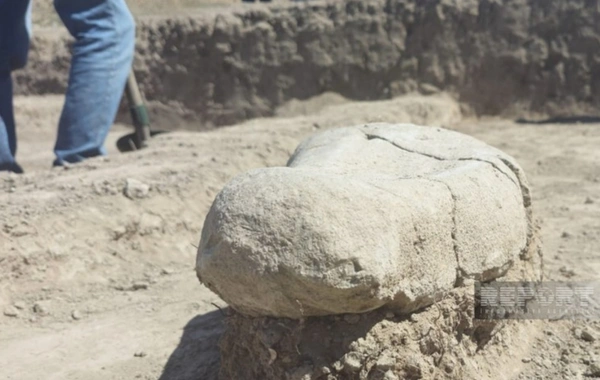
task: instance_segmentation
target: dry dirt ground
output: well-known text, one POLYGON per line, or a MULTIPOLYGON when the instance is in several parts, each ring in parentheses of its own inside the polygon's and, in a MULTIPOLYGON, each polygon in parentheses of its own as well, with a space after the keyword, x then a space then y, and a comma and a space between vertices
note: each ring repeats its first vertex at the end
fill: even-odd
MULTIPOLYGON (((130 130, 117 124, 107 143, 111 154, 68 169, 49 169, 54 131, 62 100, 60 96, 26 97, 16 99, 20 144, 19 158, 27 173, 22 176, 0 174, 0 330, 0 379, 214 379, 218 360, 217 341, 223 328, 222 302, 197 282, 193 269, 196 249, 204 217, 216 193, 233 175, 252 168, 284 164, 300 140, 322 128, 370 121, 439 120, 448 127, 474 136, 515 156, 528 174, 534 190, 534 204, 542 222, 547 278, 562 280, 597 279, 600 272, 600 124, 523 124, 500 119, 461 120, 443 108, 452 102, 435 98, 430 108, 413 107, 410 116, 405 113, 408 98, 385 102, 349 103, 332 93, 304 103, 296 102, 283 109, 279 118, 253 120, 239 125, 206 132, 175 132, 156 137, 148 150, 121 155, 114 148, 115 139, 130 130)), ((532 322, 516 340, 516 347, 505 347, 512 361, 487 370, 497 378, 582 378, 596 369, 595 363, 600 364, 600 327, 597 322, 561 322, 532 322)))

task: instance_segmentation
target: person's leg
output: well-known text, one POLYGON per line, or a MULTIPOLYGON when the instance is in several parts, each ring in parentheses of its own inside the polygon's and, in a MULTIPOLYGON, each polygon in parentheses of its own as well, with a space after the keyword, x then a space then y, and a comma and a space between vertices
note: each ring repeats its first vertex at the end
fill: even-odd
POLYGON ((116 115, 133 58, 135 43, 135 23, 124 0, 54 0, 55 8, 68 30, 75 38, 68 87, 64 106, 59 123, 58 135, 55 147, 55 165, 80 162, 86 158, 105 154, 104 141, 116 115))
POLYGON ((15 164, 16 142, 15 127, 13 111, 12 86, 12 81, 10 71, 0 72, 0 171, 14 171, 15 164))
POLYGON ((0 0, 0 171, 10 171, 22 174, 22 169, 15 163, 15 157, 17 145, 13 107, 13 95, 11 71, 25 66, 27 59, 29 45, 30 23, 30 1, 0 0))

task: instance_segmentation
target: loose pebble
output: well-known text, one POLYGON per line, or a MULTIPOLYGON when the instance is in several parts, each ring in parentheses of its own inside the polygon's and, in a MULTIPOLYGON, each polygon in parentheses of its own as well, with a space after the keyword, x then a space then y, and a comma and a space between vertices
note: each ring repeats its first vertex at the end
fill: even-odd
POLYGON ((42 315, 47 315, 49 314, 49 310, 48 306, 43 303, 38 303, 35 303, 33 307, 33 311, 37 314, 42 315))
POLYGON ((138 290, 145 290, 149 288, 149 284, 145 282, 137 282, 132 285, 131 289, 135 291, 138 290))
POLYGON ((580 335, 581 339, 587 342, 593 342, 596 340, 595 336, 591 331, 586 329, 587 330, 583 330, 580 335))
POLYGON ((15 318, 19 316, 19 312, 15 307, 11 306, 10 306, 5 309, 3 314, 8 317, 12 317, 15 318))
POLYGON ((127 179, 124 187, 123 192, 126 197, 130 199, 137 199, 146 198, 149 194, 150 186, 138 180, 129 178, 127 179))

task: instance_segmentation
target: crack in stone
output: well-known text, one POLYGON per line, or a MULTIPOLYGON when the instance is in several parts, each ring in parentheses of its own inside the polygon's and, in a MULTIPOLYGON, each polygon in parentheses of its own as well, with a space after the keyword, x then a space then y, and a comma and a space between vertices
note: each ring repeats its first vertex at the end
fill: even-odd
POLYGON ((456 264, 456 272, 455 285, 463 279, 466 275, 465 271, 461 268, 459 255, 458 248, 458 243, 456 237, 457 228, 456 213, 456 208, 457 200, 450 187, 448 184, 440 180, 428 178, 423 178, 429 181, 442 184, 446 187, 451 197, 452 201, 452 224, 451 237, 453 245, 453 251, 455 256, 456 264))
MULTIPOLYGON (((522 187, 520 183, 515 182, 515 180, 502 170, 493 162, 490 161, 472 157, 450 158, 441 157, 426 153, 417 151, 411 150, 385 138, 380 136, 369 134, 363 131, 368 140, 378 139, 387 142, 397 148, 407 152, 420 155, 434 159, 440 161, 475 161, 489 164, 490 165, 505 176, 514 184, 520 189, 521 193, 523 193, 522 187)), ((509 165, 507 165, 508 169, 518 178, 519 178, 517 174, 513 171, 509 165)), ((506 164, 506 162, 499 158, 502 162, 506 164)), ((524 199, 523 201, 525 202, 525 197, 522 195, 524 199)))
MULTIPOLYGON (((456 271, 455 286, 464 278, 468 277, 468 274, 461 268, 458 251, 458 243, 456 239, 457 222, 456 221, 456 198, 448 184, 440 180, 423 177, 399 177, 400 180, 423 180, 442 184, 446 187, 451 197, 453 203, 452 206, 452 225, 451 236, 456 263, 456 271)), ((376 185, 376 184, 364 182, 375 188, 395 196, 399 196, 392 191, 376 185)), ((413 223, 413 227, 418 236, 417 227, 413 223)), ((418 256, 419 252, 415 246, 415 250, 418 256)))
POLYGON ((522 260, 526 255, 533 238, 534 232, 534 227, 531 203, 531 195, 528 187, 524 185, 521 179, 521 171, 515 165, 505 158, 497 157, 517 179, 517 182, 510 176, 506 172, 502 170, 493 162, 486 160, 471 157, 454 159, 445 158, 422 152, 411 150, 383 137, 372 134, 362 131, 368 140, 379 139, 389 143, 397 148, 407 152, 420 155, 441 161, 476 161, 486 163, 492 166, 497 171, 501 173, 511 181, 516 186, 517 186, 520 192, 527 219, 527 233, 525 246, 521 251, 519 256, 522 260))
POLYGON ((499 158, 514 174, 518 179, 523 199, 523 203, 525 207, 528 226, 527 231, 526 242, 525 246, 521 251, 519 256, 521 260, 527 259, 529 249, 531 245, 534 238, 534 226, 533 213, 531 199, 532 199, 530 189, 526 186, 525 186, 521 180, 521 170, 514 165, 509 161, 503 158, 499 158))
MULTIPOLYGON (((372 134, 362 131, 368 140, 380 139, 386 142, 397 148, 409 153, 416 154, 431 158, 440 161, 473 161, 482 162, 492 166, 497 171, 501 173, 511 181, 518 188, 520 192, 527 219, 527 233, 525 246, 520 253, 520 258, 523 259, 523 255, 527 253, 533 237, 533 225, 531 205, 531 197, 529 189, 521 182, 520 170, 508 160, 498 157, 498 158, 517 179, 518 183, 504 171, 499 168, 495 163, 490 161, 471 157, 454 159, 441 157, 409 149, 398 144, 383 137, 372 134)), ((455 285, 459 283, 462 279, 470 277, 466 271, 461 268, 456 237, 456 198, 448 184, 440 180, 422 177, 424 179, 435 182, 441 183, 448 189, 453 201, 452 219, 453 223, 453 229, 451 232, 454 252, 457 264, 457 269, 455 285)), ((499 268, 492 268, 486 272, 495 271, 503 272, 503 268, 511 267, 513 263, 512 261, 499 268)))
POLYGON ((520 172, 521 172, 514 164, 502 157, 498 157, 501 162, 508 167, 508 168, 515 176, 519 182, 519 186, 521 190, 523 197, 523 203, 527 210, 531 205, 531 196, 529 188, 525 186, 521 181, 521 177, 520 172))

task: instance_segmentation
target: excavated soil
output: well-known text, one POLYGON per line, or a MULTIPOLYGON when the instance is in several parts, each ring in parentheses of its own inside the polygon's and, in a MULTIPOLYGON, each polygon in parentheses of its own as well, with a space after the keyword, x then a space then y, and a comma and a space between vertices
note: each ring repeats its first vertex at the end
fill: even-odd
POLYGON ((196 280, 193 266, 204 217, 219 189, 236 174, 257 167, 284 165, 298 143, 313 132, 327 128, 376 121, 436 124, 474 136, 513 155, 523 167, 533 188, 533 203, 543 243, 545 279, 567 281, 597 280, 600 276, 600 120, 592 116, 598 95, 598 6, 592 1, 368 1, 282 3, 271 9, 260 4, 200 8, 174 0, 155 9, 132 0, 143 12, 165 14, 141 17, 136 70, 151 105, 155 128, 177 131, 157 136, 147 150, 122 155, 115 148, 116 139, 131 130, 120 122, 107 140, 109 156, 64 169, 50 169, 52 147, 68 68, 68 39, 45 14, 37 13, 36 37, 28 69, 17 74, 16 112, 20 145, 18 156, 26 175, 0 173, 0 379, 217 379, 283 379, 581 379, 600 375, 600 323, 596 321, 544 321, 476 322, 471 317, 472 293, 465 288, 454 290, 432 307, 406 317, 383 310, 359 316, 340 316, 299 320, 250 319, 234 312, 196 280), (512 120, 538 114, 573 116, 538 122, 512 120), (439 93, 442 89, 461 104, 443 95, 425 99, 414 93, 439 93), (232 126, 205 131, 223 123, 232 126))
MULTIPOLYGON (((556 116, 594 112, 600 105, 600 64, 594 53, 600 50, 600 9, 596 1, 582 0, 559 1, 519 0, 388 0, 276 1, 272 7, 260 3, 190 8, 191 0, 145 3, 130 1, 138 13, 145 14, 154 10, 163 16, 140 18, 135 69, 147 98, 154 103, 153 112, 168 127, 174 124, 196 130, 213 125, 231 124, 248 118, 273 115, 277 108, 291 99, 305 99, 330 91, 355 100, 387 99, 415 91, 425 93, 450 92, 471 111, 479 115, 521 115, 543 113, 556 116)), ((46 28, 37 28, 28 68, 17 75, 17 91, 22 94, 59 93, 65 88, 69 57, 69 41, 64 32, 46 28)), ((222 4, 229 1, 214 0, 222 4)))
POLYGON ((221 379, 371 379, 375 380, 410 379, 498 379, 497 366, 508 368, 517 365, 504 375, 508 378, 518 376, 519 356, 524 354, 529 342, 525 341, 515 344, 518 337, 523 335, 533 325, 531 321, 507 324, 496 321, 474 321, 472 292, 463 290, 451 291, 446 298, 437 302, 436 306, 406 317, 396 316, 393 312, 382 310, 360 315, 349 315, 319 318, 310 318, 300 321, 266 318, 251 319, 236 313, 228 318, 226 331, 221 343, 221 379), (509 355, 507 349, 514 345, 514 351, 509 355))

